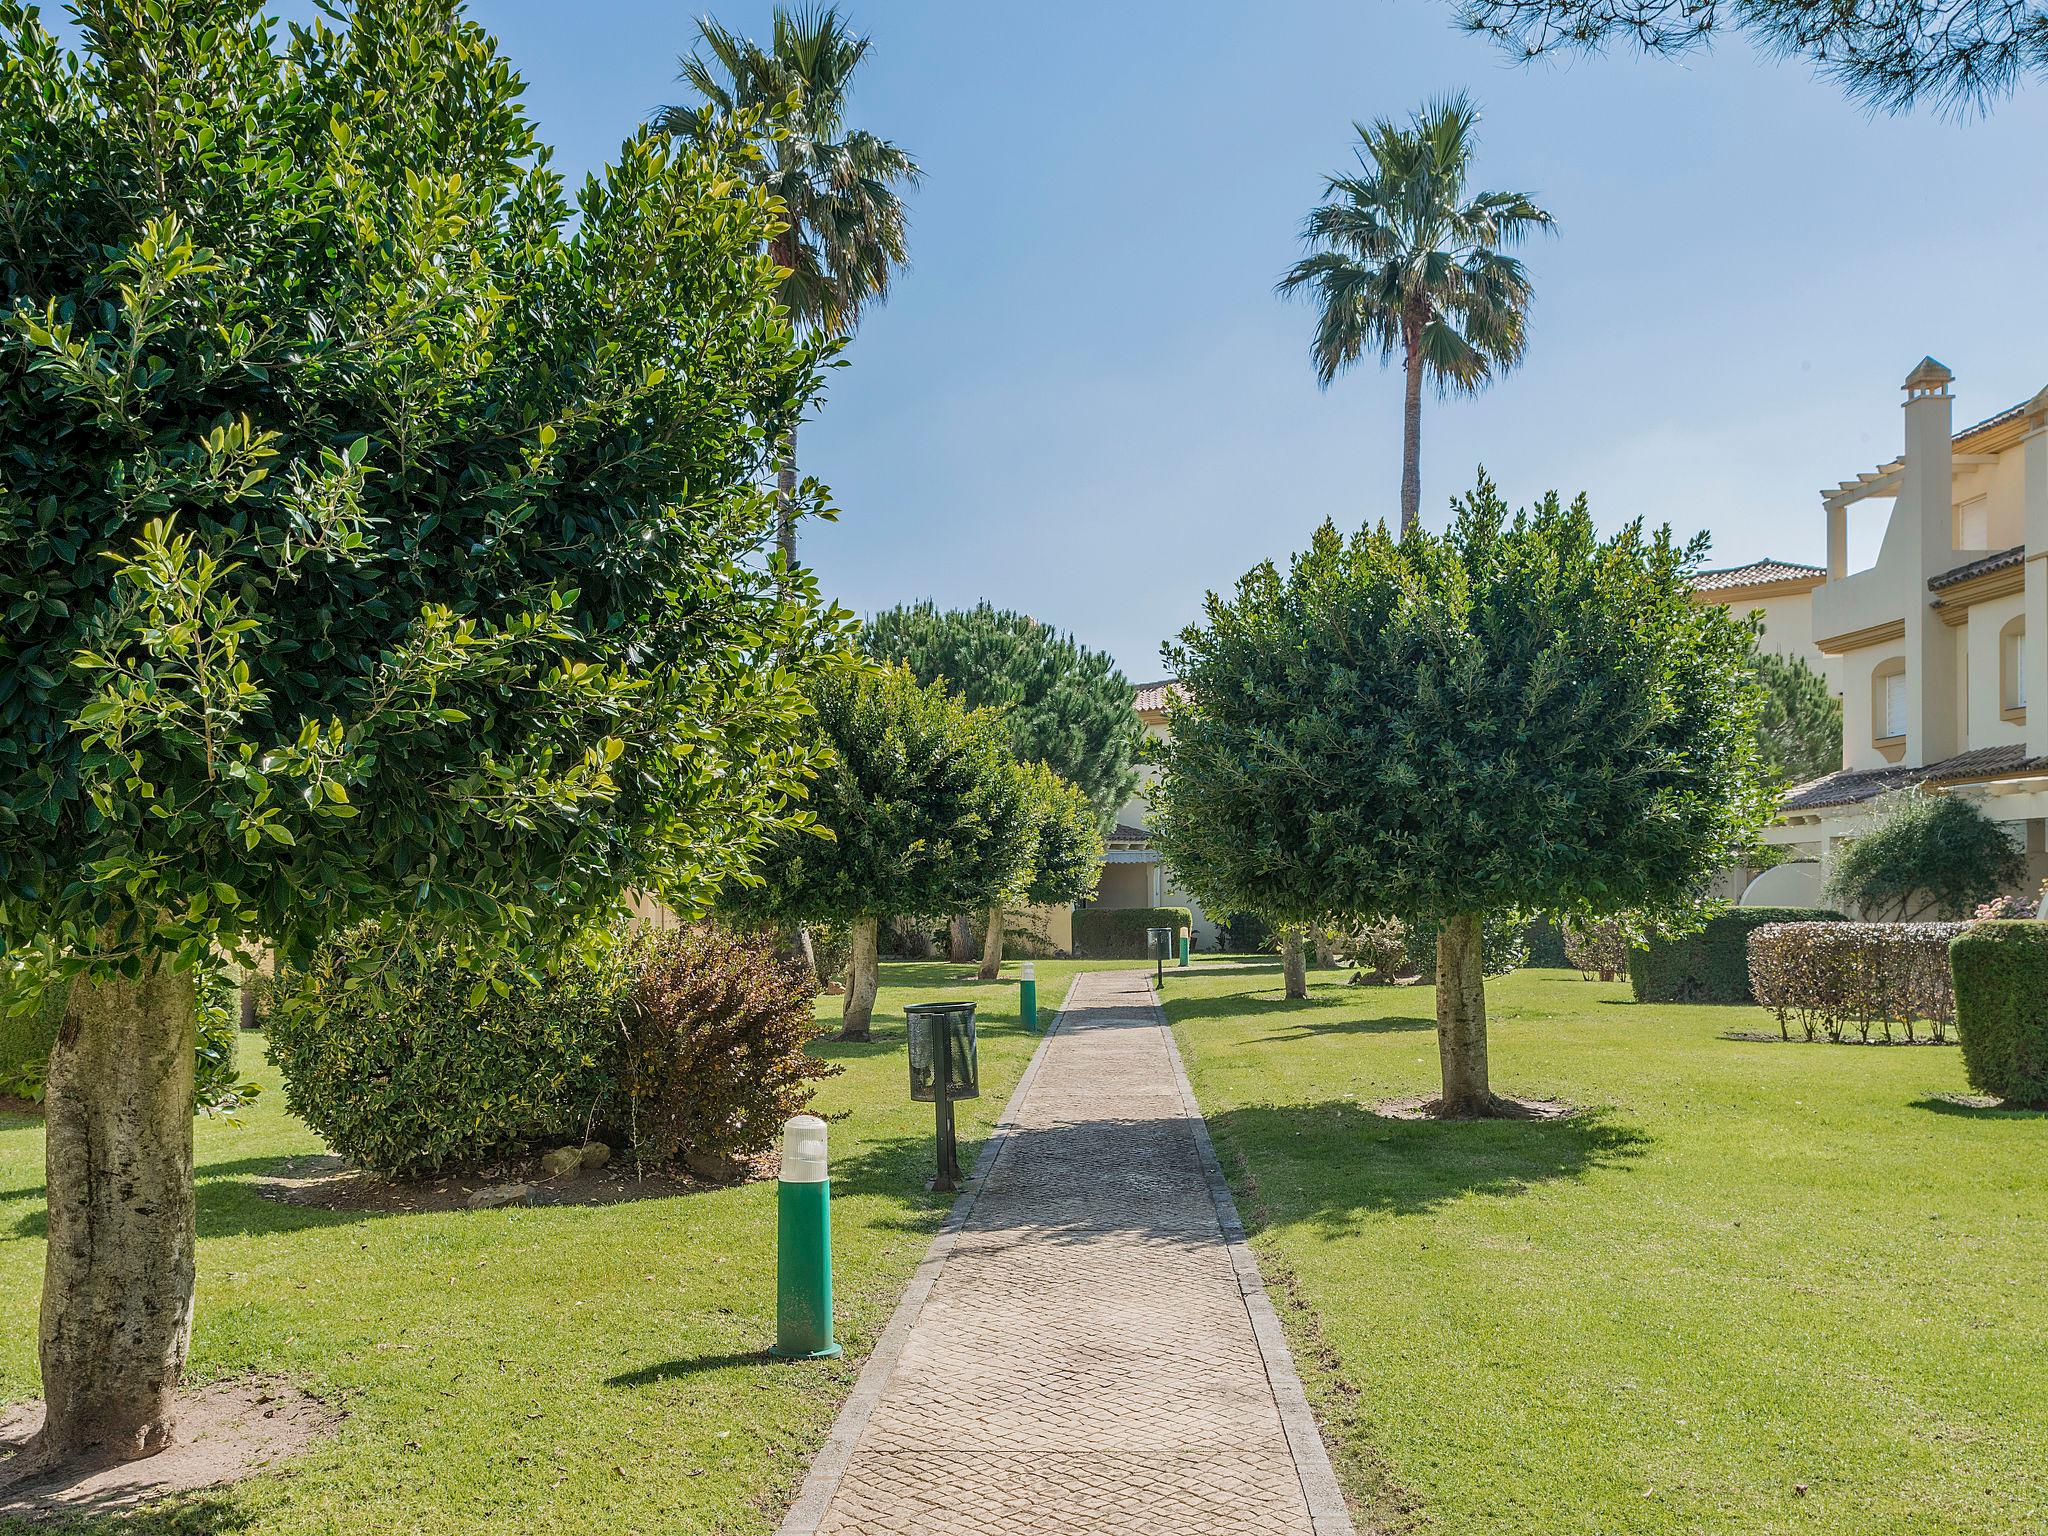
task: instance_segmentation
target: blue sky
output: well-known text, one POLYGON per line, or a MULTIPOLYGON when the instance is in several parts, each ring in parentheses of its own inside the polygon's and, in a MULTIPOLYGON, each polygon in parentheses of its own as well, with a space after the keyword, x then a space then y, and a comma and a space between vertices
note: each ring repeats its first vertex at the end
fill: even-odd
MULTIPOLYGON (((1517 502, 1549 488, 1585 492, 1604 526, 1638 515, 1713 534, 1717 563, 1822 555, 1819 489, 1897 452, 1899 381, 1929 351, 1956 370, 1959 423, 1988 415, 2048 385, 2048 310, 2038 300, 2048 236, 2037 152, 2048 139, 2048 96, 2024 95, 1974 123, 1869 116, 1800 66, 1761 62, 1738 44, 1676 64, 1627 54, 1524 69, 1452 26, 1446 5, 1409 0, 971 4, 933 0, 852 0, 853 18, 876 38, 854 117, 915 151, 929 174, 913 205, 912 268, 862 332, 801 444, 804 467, 833 485, 843 519, 806 531, 805 550, 830 594, 861 612, 920 597, 1021 607, 1115 654, 1135 680, 1159 675, 1158 645, 1252 563, 1297 549, 1325 516, 1345 528, 1395 512, 1399 470, 1399 376, 1370 365, 1319 391, 1306 358, 1310 311, 1272 294, 1324 173, 1346 165, 1352 118, 1406 112, 1443 90, 1469 89, 1485 107, 1477 181, 1537 193, 1561 231, 1527 250, 1537 293, 1528 362, 1481 397, 1424 407, 1424 518, 1436 524, 1482 462, 1517 502)), ((679 94, 673 76, 698 10, 649 0, 474 0, 529 84, 529 104, 571 175, 606 159, 638 118, 679 94)), ((718 5, 727 25, 765 32, 767 4, 718 5)))

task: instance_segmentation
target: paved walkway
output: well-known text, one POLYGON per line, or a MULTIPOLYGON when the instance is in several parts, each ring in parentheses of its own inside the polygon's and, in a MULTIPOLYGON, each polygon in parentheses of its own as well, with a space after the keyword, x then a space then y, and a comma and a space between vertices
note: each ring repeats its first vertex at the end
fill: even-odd
POLYGON ((1038 1533, 1176 1533, 1182 1536, 1350 1536, 1353 1531, 1169 1034, 1141 971, 1086 973, 1020 1084, 998 1130, 877 1349, 782 1529, 782 1536, 1034 1536, 1038 1533))

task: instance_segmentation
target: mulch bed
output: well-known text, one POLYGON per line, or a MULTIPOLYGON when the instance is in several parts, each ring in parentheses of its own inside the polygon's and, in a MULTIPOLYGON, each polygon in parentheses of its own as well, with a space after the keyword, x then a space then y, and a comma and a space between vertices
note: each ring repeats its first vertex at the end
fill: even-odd
POLYGON ((180 1396, 172 1445, 143 1460, 109 1462, 103 1459, 31 1470, 16 1463, 43 1421, 43 1405, 31 1402, 0 1413, 0 1521, 65 1521, 129 1511, 180 1495, 225 1485, 276 1467, 301 1454, 337 1429, 343 1415, 287 1383, 271 1378, 247 1377, 185 1390, 180 1396))
POLYGON ((539 1156, 503 1160, 478 1170, 413 1181, 390 1180, 361 1169, 334 1155, 303 1155, 286 1159, 267 1177, 253 1181, 258 1194, 281 1203, 335 1211, 380 1214, 434 1213, 472 1208, 478 1192, 525 1188, 525 1196, 492 1202, 510 1205, 557 1206, 599 1206, 682 1195, 776 1176, 777 1154, 772 1150, 741 1165, 737 1179, 712 1179, 670 1166, 647 1163, 637 1171, 629 1155, 601 1168, 550 1179, 543 1171, 539 1156))
POLYGON ((1580 1107, 1567 1101, 1522 1099, 1502 1096, 1496 1098, 1497 1112, 1487 1117, 1448 1116, 1441 1113, 1441 1099, 1436 1097, 1418 1097, 1381 1101, 1368 1106, 1370 1112, 1385 1118, 1415 1121, 1434 1120, 1452 1123, 1471 1123, 1478 1119, 1495 1119, 1509 1121, 1549 1121, 1567 1118, 1580 1112, 1580 1107))

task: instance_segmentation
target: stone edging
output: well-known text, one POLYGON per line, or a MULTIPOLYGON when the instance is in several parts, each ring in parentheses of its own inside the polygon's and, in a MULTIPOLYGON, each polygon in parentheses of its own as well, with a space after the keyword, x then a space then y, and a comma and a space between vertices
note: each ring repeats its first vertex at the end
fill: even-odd
POLYGON ((906 1346, 919 1315, 1007 1140, 1014 1131, 1014 1116, 1024 1102, 1050 1042, 1063 1021, 1082 973, 1075 974, 1055 1016, 1046 1029, 965 1183, 933 1239, 833 1425, 827 1441, 815 1457, 796 1499, 777 1529, 777 1536, 815 1536, 841 1483, 855 1449, 906 1346))
POLYGON ((1316 1536, 1357 1536, 1278 1319, 1266 1290, 1202 1113, 1194 1095, 1175 1037, 1150 983, 1146 984, 1152 1010, 1164 1037, 1178 1087, 1238 1286, 1259 1348, 1316 1536))

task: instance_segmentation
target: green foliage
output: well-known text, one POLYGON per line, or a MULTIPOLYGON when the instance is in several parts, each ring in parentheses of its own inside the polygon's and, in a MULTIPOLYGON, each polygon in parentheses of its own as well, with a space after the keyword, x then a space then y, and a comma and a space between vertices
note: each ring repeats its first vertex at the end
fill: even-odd
POLYGON ((1099 883, 1104 842, 1100 822, 1084 791, 1041 763, 1018 766, 1033 819, 1035 845, 1029 857, 1030 876, 1022 898, 1033 905, 1064 905, 1091 897, 1099 883))
POLYGON ((238 1074, 237 1054, 240 1035, 238 991, 232 978, 224 968, 213 964, 201 972, 198 987, 198 1015, 195 1049, 195 1111, 224 1117, 232 1123, 261 1093, 258 1084, 238 1074))
POLYGON ((2015 1104, 2048 1106, 2048 923, 2025 920, 2000 920, 1973 924, 1952 940, 1949 949, 1956 1005, 1956 1018, 1968 1077, 1972 1088, 2015 1104))
POLYGON ((816 1079, 838 1070, 805 1054, 805 1044, 819 1032, 812 1010, 816 984, 803 966, 778 956, 762 940, 707 927, 647 935, 633 945, 636 964, 631 1006, 621 1010, 622 1075, 616 1085, 624 1103, 607 1114, 634 1147, 668 1160, 694 1153, 718 1159, 741 1159, 760 1154, 773 1144, 785 1120, 808 1106, 816 1079))
MULTIPOLYGON (((1488 976, 1506 975, 1528 962, 1528 919, 1526 913, 1509 910, 1486 912, 1481 925, 1481 971, 1488 976)), ((1437 942, 1442 925, 1440 920, 1425 918, 1404 923, 1405 968, 1418 974, 1425 982, 1433 983, 1437 975, 1437 942)))
POLYGON ((1787 1040, 1793 1020, 1801 1023, 1804 1040, 1842 1043, 1853 1030, 1861 1043, 1870 1043, 1874 1027, 1891 1044, 1894 1025, 1902 1026, 1905 1041, 1914 1042, 1918 1023, 1928 1023, 1933 1041, 1943 1043, 1956 1016, 1956 1000, 1950 973, 1950 942, 1968 925, 1959 923, 1884 924, 1843 922, 1769 924, 1752 930, 1747 941, 1750 988, 1756 1003, 1773 1011, 1787 1040))
POLYGON ((422 953, 365 924, 324 945, 293 989, 282 990, 270 1037, 290 1109, 353 1163, 387 1175, 411 1178, 529 1148, 604 1136, 661 1160, 697 1151, 718 1158, 750 1157, 770 1145, 784 1120, 807 1104, 813 1081, 832 1069, 808 1059, 803 1046, 815 1035, 812 982, 799 965, 776 954, 766 941, 702 927, 593 934, 537 977, 502 963, 479 999, 470 972, 448 948, 422 953))
POLYGON ((1874 919, 1907 921, 1930 917, 1957 918, 2025 878, 2025 857, 2005 829, 1970 799, 1911 788, 1886 796, 1873 808, 1873 826, 1837 852, 1825 891, 1830 899, 1874 919))
POLYGON ((810 690, 817 735, 832 753, 809 792, 816 828, 788 828, 774 835, 760 856, 758 878, 729 897, 729 910, 756 918, 789 922, 980 910, 1014 897, 1030 873, 1037 826, 1003 729, 994 715, 965 708, 939 685, 921 686, 902 668, 844 668, 814 680, 810 690))
POLYGON ((1610 980, 1627 968, 1629 955, 1640 941, 1639 927, 1630 916, 1625 914, 1602 918, 1568 921, 1563 927, 1563 946, 1567 960, 1584 974, 1610 980))
POLYGON ((133 969, 150 953, 189 963, 257 936, 295 952, 362 915, 399 912, 526 941, 641 886, 695 911, 778 824, 812 757, 799 683, 838 622, 753 559, 771 515, 766 446, 815 392, 819 351, 794 335, 766 246, 781 217, 745 174, 766 125, 742 115, 690 145, 642 133, 570 200, 517 101, 523 85, 454 0, 369 0, 280 38, 252 0, 83 8, 83 50, 68 55, 26 9, 7 0, 0 26, 0 438, 0 943, 45 936, 133 969))
POLYGON ((632 988, 632 955, 623 944, 604 944, 560 958, 543 979, 502 966, 478 998, 474 974, 449 946, 401 946, 373 925, 361 925, 332 940, 313 955, 296 991, 280 994, 269 1029, 270 1050, 285 1078, 288 1107, 336 1151, 366 1169, 408 1178, 535 1143, 582 1140, 604 1120, 618 1077, 620 1008, 632 988))
POLYGON ((1842 768, 1842 705, 1821 676, 1799 660, 1761 651, 1755 655, 1754 670, 1763 690, 1758 722, 1759 754, 1772 783, 1781 786, 1802 783, 1842 768))
POLYGON ((1513 518, 1484 477, 1443 537, 1423 531, 1397 542, 1380 527, 1344 540, 1327 523, 1284 575, 1268 562, 1243 577, 1231 597, 1208 596, 1204 618, 1168 651, 1186 695, 1175 703, 1149 830, 1165 858, 1205 906, 1304 924, 1390 915, 1413 921, 1515 909, 1595 915, 1633 909, 1682 910, 1770 813, 1753 739, 1757 699, 1746 629, 1721 609, 1691 602, 1684 572, 1697 553, 1635 523, 1602 540, 1581 501, 1566 509, 1554 495, 1513 518))
POLYGON ((1565 951, 1565 940, 1562 925, 1549 916, 1540 914, 1530 921, 1525 940, 1528 951, 1527 965, 1544 968, 1564 968, 1572 965, 1565 951))
POLYGON ((1751 907, 1728 909, 1709 918, 1695 930, 1668 935, 1652 931, 1629 953, 1628 974, 1636 1002, 1673 1002, 1736 1005, 1755 1003, 1750 984, 1748 941, 1752 931, 1767 924, 1842 921, 1842 914, 1821 909, 1751 907))
POLYGON ((997 710, 1010 734, 1012 752, 1022 762, 1042 762, 1087 794, 1105 830, 1137 784, 1136 765, 1145 750, 1146 733, 1132 706, 1133 687, 1106 653, 1087 649, 1073 638, 1020 613, 996 609, 985 602, 973 609, 941 611, 926 601, 876 614, 863 629, 863 648, 878 660, 905 665, 923 684, 941 681, 968 706, 997 710))
POLYGON ((1177 930, 1193 927, 1190 908, 1169 906, 1113 909, 1088 908, 1075 911, 1072 917, 1074 955, 1094 959, 1149 959, 1147 929, 1160 927, 1177 930))

